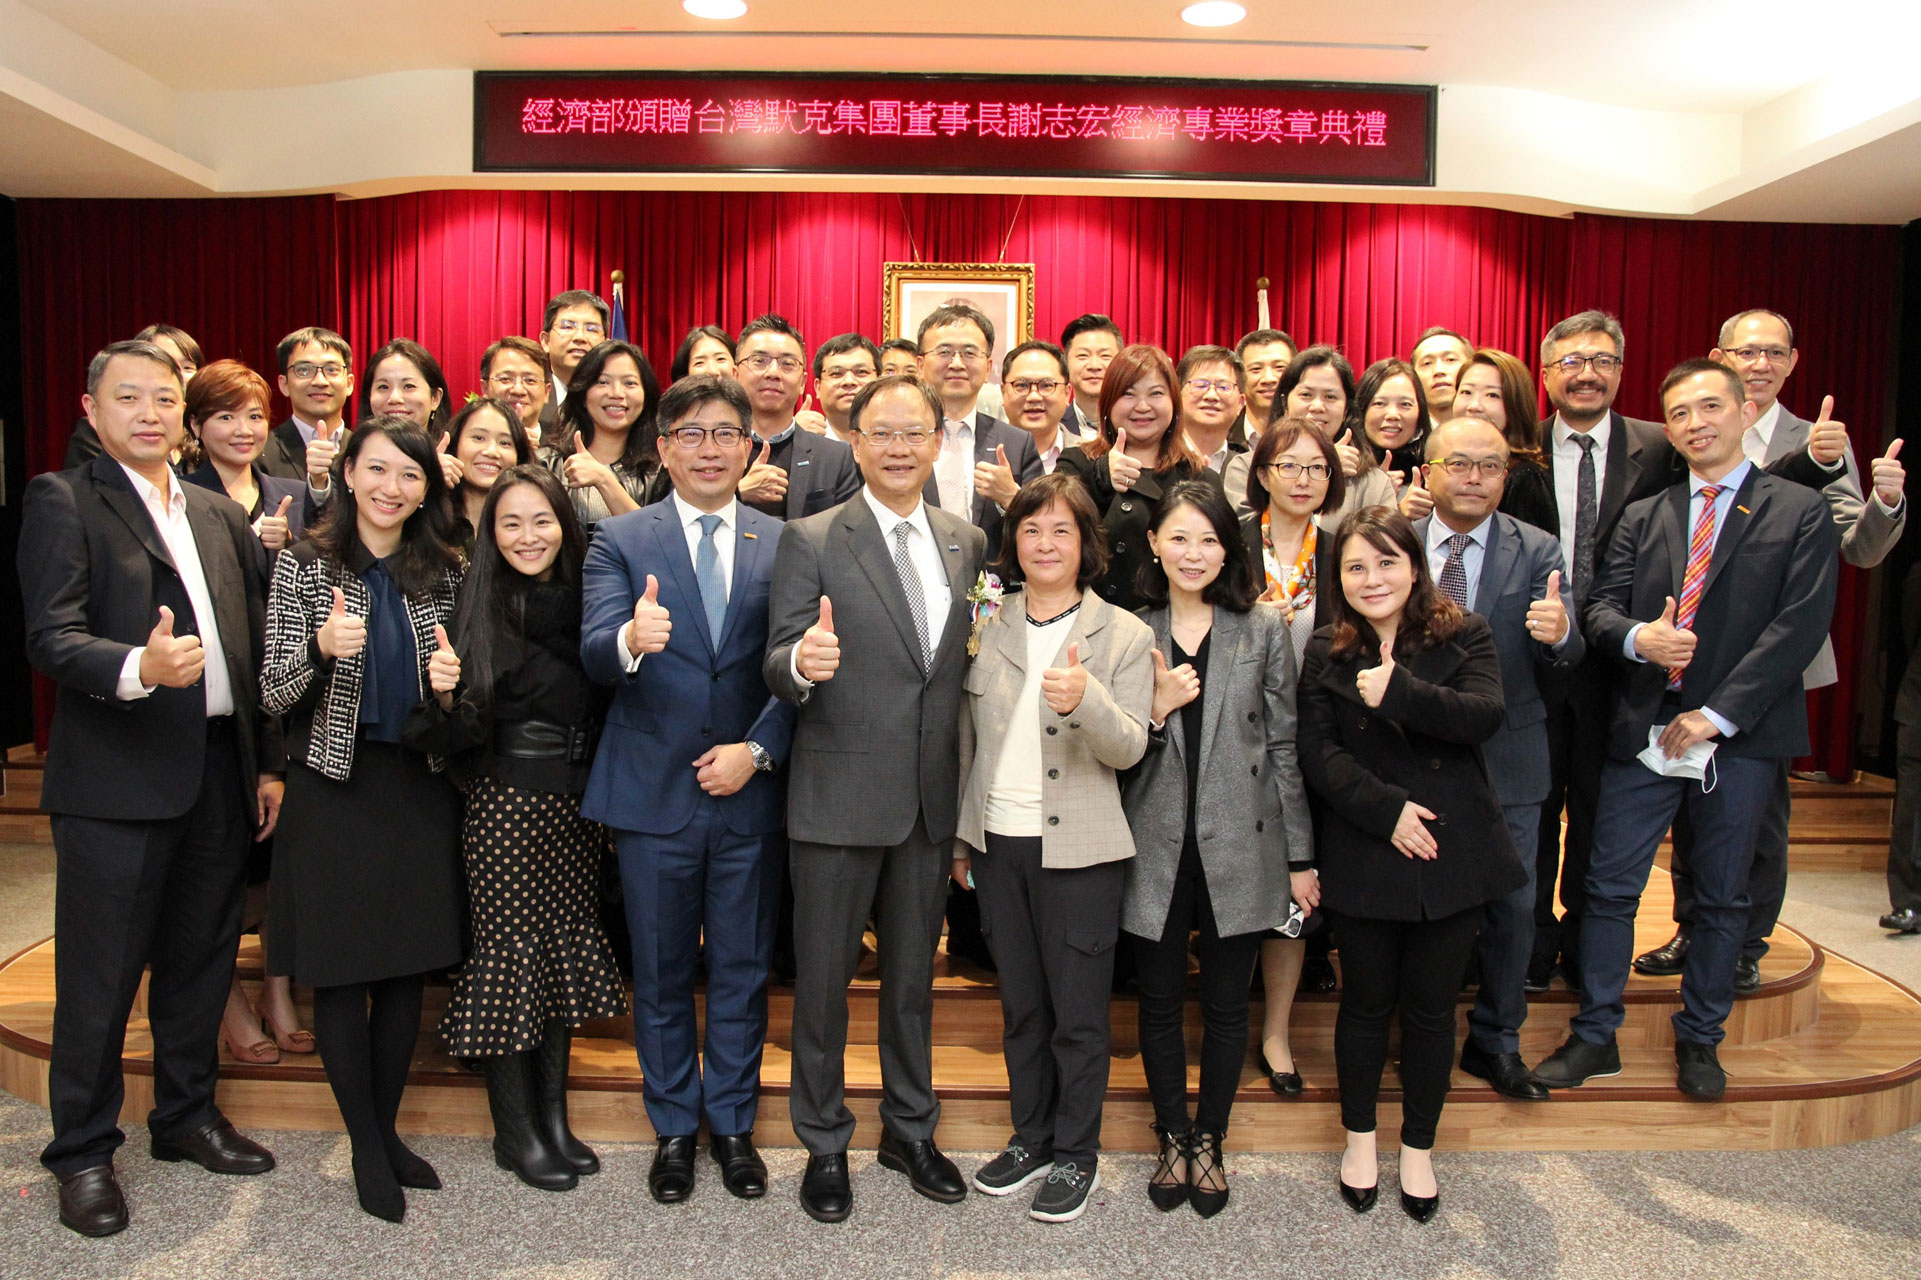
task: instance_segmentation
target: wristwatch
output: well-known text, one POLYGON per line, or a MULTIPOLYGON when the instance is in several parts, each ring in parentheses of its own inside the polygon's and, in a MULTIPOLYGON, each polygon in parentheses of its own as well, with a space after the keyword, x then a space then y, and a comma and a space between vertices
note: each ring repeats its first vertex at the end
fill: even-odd
POLYGON ((774 762, 769 752, 756 742, 748 741, 744 744, 748 748, 753 762, 755 772, 772 772, 774 768, 774 762))

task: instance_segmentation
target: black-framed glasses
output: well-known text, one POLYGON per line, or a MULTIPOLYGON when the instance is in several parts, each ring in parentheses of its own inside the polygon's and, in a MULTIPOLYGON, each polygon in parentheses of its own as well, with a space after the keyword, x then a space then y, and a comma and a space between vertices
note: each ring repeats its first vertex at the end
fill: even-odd
POLYGON ((1291 460, 1268 463, 1266 469, 1288 480, 1298 479, 1304 473, 1312 480, 1326 480, 1330 474, 1330 468, 1324 463, 1315 463, 1305 464, 1291 460))
POLYGON ((736 447, 746 439, 746 433, 742 428, 727 426, 708 428, 686 426, 674 428, 666 433, 678 448, 691 451, 700 448, 707 439, 711 438, 716 446, 725 449, 736 447))
POLYGON ((1429 465, 1440 467, 1451 476, 1464 477, 1476 469, 1483 478, 1490 479, 1505 474, 1508 465, 1504 460, 1491 458, 1473 459, 1456 456, 1451 456, 1429 465))
POLYGON ((1781 364, 1786 362, 1792 354, 1791 349, 1780 347, 1759 347, 1746 346, 1730 349, 1729 354, 1746 363, 1754 363, 1765 357, 1772 364, 1781 364))
POLYGON ((1044 378, 1040 379, 1011 379, 1006 384, 1007 389, 1016 396, 1025 396, 1036 393, 1045 396, 1051 395, 1064 386, 1065 382, 1061 379, 1044 378))
POLYGON ((288 371, 291 376, 303 380, 311 379, 316 376, 322 377, 329 381, 338 381, 348 373, 347 366, 338 362, 320 363, 302 361, 292 364, 288 371))
POLYGON ((751 355, 740 361, 740 365, 753 372, 759 373, 764 372, 772 366, 778 366, 783 373, 791 374, 799 372, 803 366, 799 358, 791 356, 782 356, 776 357, 763 352, 751 355))
POLYGON ((1621 368, 1624 362, 1619 356, 1605 353, 1589 356, 1571 354, 1551 362, 1565 374, 1571 376, 1579 374, 1585 366, 1591 366, 1595 372, 1604 375, 1610 374, 1621 368))

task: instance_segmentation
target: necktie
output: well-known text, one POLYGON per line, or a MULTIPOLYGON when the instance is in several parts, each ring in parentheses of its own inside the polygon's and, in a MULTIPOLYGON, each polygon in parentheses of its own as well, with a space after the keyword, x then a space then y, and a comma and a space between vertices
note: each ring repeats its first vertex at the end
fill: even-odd
POLYGON ((1464 611, 1468 609, 1467 582, 1463 556, 1470 539, 1467 534, 1454 534, 1447 539, 1448 556, 1439 576, 1439 586, 1443 593, 1464 611))
POLYGON ((702 531, 695 558, 695 574, 707 619, 709 635, 713 646, 718 651, 727 603, 727 593, 720 567, 715 533, 722 521, 718 514, 704 514, 697 519, 702 531))
POLYGON ((1591 586, 1597 549, 1595 545, 1598 526, 1598 500, 1594 453, 1596 443, 1589 435, 1577 433, 1571 437, 1582 453, 1577 470, 1574 552, 1572 570, 1573 597, 1577 605, 1585 602, 1591 586))
POLYGON ((920 643, 922 663, 924 669, 931 665, 931 653, 925 596, 921 580, 911 560, 908 549, 908 537, 912 527, 911 522, 903 520, 895 526, 893 556, 897 572, 920 643))
MULTIPOLYGON (((1692 533, 1675 626, 1684 631, 1691 628, 1697 612, 1712 558, 1715 522, 1715 500, 1724 488, 1719 486, 1704 486, 1699 492, 1701 508, 1692 533)), ((1681 687, 1683 669, 1670 669, 1667 689, 1676 691, 1681 687)))

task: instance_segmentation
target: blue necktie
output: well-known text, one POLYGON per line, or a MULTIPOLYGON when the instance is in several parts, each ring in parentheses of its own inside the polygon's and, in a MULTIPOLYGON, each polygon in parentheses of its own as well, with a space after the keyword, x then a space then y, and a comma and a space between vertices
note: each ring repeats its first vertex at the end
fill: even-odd
POLYGON ((714 539, 715 532, 721 523, 721 516, 714 514, 706 514, 697 518, 702 532, 695 559, 696 581, 702 596, 712 645, 718 651, 727 603, 727 593, 720 567, 718 549, 714 539))

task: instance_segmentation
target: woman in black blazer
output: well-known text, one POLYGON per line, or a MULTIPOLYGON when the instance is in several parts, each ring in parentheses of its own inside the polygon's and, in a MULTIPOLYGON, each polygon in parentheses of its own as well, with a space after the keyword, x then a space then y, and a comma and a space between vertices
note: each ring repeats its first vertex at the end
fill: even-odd
POLYGON ((1436 589, 1411 523, 1389 508, 1372 507, 1346 518, 1337 535, 1340 590, 1332 596, 1333 622, 1311 638, 1301 679, 1299 749, 1303 775, 1322 801, 1316 842, 1321 904, 1338 929, 1344 978, 1334 1046, 1347 1144, 1339 1178, 1342 1195, 1358 1213, 1372 1207, 1376 1194, 1375 1103, 1386 1058, 1389 1019, 1399 1006, 1404 1093, 1400 1175, 1402 1207, 1419 1222, 1430 1220, 1439 1205, 1430 1152, 1454 1062, 1455 1000, 1488 903, 1526 882, 1478 748, 1501 727, 1504 711, 1498 657, 1486 621, 1461 611, 1436 589))
POLYGON ((1183 480, 1207 479, 1219 486, 1219 479, 1190 447, 1181 428, 1181 399, 1173 362, 1161 348, 1137 343, 1124 348, 1105 372, 1099 404, 1101 431, 1097 437, 1061 451, 1056 469, 1075 475, 1086 485, 1102 515, 1108 546, 1108 568, 1095 585, 1096 594, 1125 611, 1137 611, 1144 603, 1135 586, 1140 567, 1150 557, 1147 536, 1151 516, 1165 491, 1183 480))

